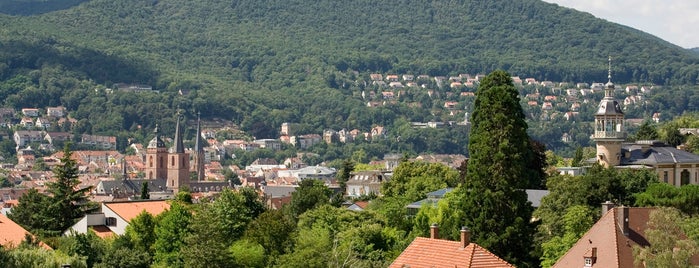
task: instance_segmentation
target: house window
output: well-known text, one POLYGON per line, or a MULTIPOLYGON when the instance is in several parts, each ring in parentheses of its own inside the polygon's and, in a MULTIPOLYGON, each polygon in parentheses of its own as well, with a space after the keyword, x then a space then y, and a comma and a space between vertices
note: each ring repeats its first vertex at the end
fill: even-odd
POLYGON ((665 183, 668 183, 668 171, 664 171, 663 174, 663 179, 665 183))
POLYGON ((117 223, 116 222, 116 218, 114 217, 107 217, 106 220, 106 226, 112 226, 116 227, 117 223))
POLYGON ((592 259, 593 258, 586 258, 588 257, 584 258, 585 263, 584 267, 592 267, 593 262, 592 259))

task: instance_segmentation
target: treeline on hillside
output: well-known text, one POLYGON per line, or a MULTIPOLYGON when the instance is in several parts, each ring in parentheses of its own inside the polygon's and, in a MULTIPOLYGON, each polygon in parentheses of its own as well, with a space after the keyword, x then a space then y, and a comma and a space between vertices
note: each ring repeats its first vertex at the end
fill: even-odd
MULTIPOLYGON (((48 34, 93 48, 139 56, 165 70, 189 73, 205 73, 220 78, 258 82, 273 81, 280 77, 292 78, 291 84, 305 83, 306 79, 293 78, 318 78, 328 71, 414 72, 434 75, 450 73, 486 72, 499 68, 517 75, 534 77, 540 80, 575 81, 600 80, 606 76, 603 66, 607 56, 612 55, 622 71, 614 75, 620 82, 633 81, 657 83, 696 84, 699 71, 699 58, 688 51, 636 30, 597 19, 590 15, 539 1, 464 1, 459 3, 407 1, 398 5, 389 1, 355 1, 351 2, 317 1, 310 5, 303 1, 274 2, 270 1, 202 2, 170 1, 112 1, 96 0, 66 11, 7 22, 25 24, 21 28, 36 29, 38 34, 48 34)), ((279 84, 265 83, 269 88, 279 84)))
POLYGON ((12 15, 35 15, 69 8, 79 4, 88 0, 48 0, 0 0, 0 13, 12 15))

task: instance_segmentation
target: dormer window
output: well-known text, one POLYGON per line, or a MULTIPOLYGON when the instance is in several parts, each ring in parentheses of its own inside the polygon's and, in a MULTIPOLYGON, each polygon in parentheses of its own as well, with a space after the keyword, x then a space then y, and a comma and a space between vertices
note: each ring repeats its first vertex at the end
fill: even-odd
POLYGON ((596 247, 592 247, 591 249, 586 252, 583 256, 584 260, 584 267, 593 267, 593 266, 596 261, 597 255, 597 251, 596 247))
POLYGON ((585 263, 584 267, 592 267, 593 262, 592 258, 588 257, 587 257, 584 259, 585 263))

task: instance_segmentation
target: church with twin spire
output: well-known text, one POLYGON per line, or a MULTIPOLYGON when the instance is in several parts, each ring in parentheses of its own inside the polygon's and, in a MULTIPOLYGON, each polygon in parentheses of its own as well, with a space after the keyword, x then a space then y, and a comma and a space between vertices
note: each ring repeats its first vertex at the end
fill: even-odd
MULTIPOLYGON (((152 180, 165 180, 167 189, 176 193, 183 187, 191 187, 190 176, 191 167, 190 166, 190 155, 185 150, 183 143, 183 137, 182 128, 180 125, 181 117, 178 113, 176 127, 173 144, 168 150, 160 135, 158 125, 154 131, 154 137, 148 144, 146 151, 146 156, 145 179, 152 180)), ((195 169, 197 181, 204 181, 204 164, 203 149, 201 139, 201 127, 200 120, 198 120, 197 127, 197 132, 194 151, 193 162, 195 169)))

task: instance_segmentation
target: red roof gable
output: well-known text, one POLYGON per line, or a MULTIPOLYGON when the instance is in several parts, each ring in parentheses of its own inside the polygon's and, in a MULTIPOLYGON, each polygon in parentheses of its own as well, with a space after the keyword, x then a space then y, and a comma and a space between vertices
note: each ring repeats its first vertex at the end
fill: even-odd
POLYGON ((401 254, 389 267, 396 268, 408 267, 415 268, 448 267, 481 268, 486 268, 515 267, 508 263, 484 248, 474 243, 469 243, 465 248, 461 246, 461 242, 429 238, 417 237, 401 254))

